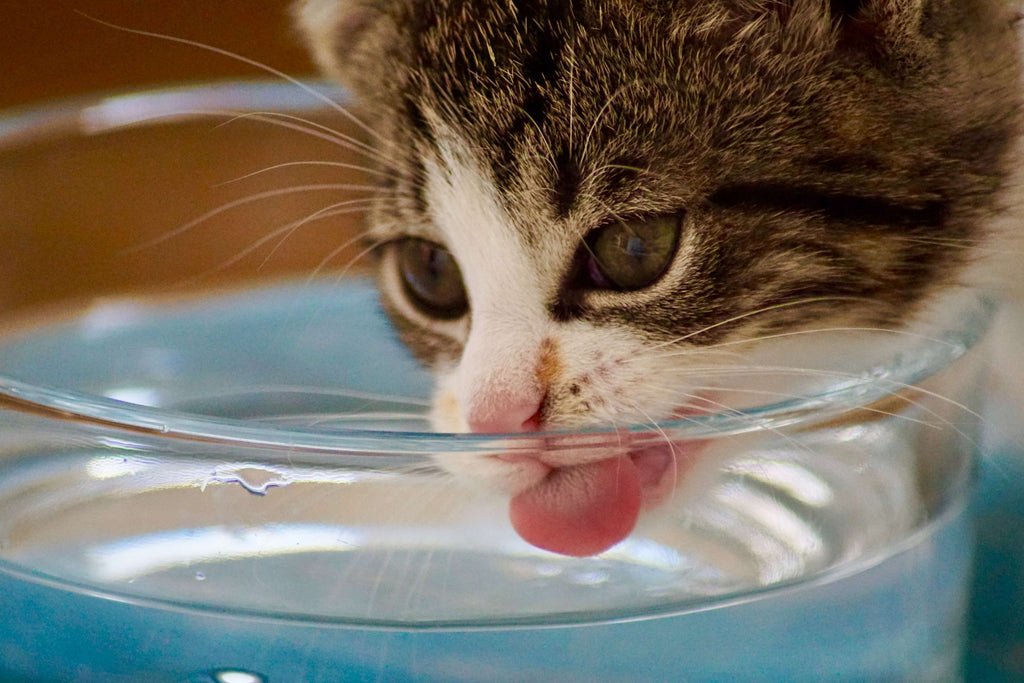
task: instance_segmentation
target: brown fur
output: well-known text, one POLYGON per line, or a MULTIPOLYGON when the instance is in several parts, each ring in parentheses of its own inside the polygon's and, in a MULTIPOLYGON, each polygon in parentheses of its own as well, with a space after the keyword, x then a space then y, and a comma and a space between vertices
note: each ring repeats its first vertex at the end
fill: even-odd
POLYGON ((1019 128, 1018 51, 1014 14, 1001 0, 600 0, 507 2, 496 0, 305 0, 298 9, 320 62, 362 99, 388 155, 401 163, 400 179, 383 189, 370 221, 375 226, 430 224, 419 159, 436 153, 434 114, 477 148, 503 201, 528 243, 542 244, 568 224, 593 229, 616 217, 685 212, 684 232, 693 248, 687 279, 659 301, 602 307, 583 305, 571 291, 552 292, 551 313, 558 319, 632 325, 654 339, 691 335, 693 344, 792 328, 826 320, 898 327, 913 316, 935 291, 958 281, 973 253, 961 247, 986 241, 989 219, 1003 211, 1010 148, 1019 128))

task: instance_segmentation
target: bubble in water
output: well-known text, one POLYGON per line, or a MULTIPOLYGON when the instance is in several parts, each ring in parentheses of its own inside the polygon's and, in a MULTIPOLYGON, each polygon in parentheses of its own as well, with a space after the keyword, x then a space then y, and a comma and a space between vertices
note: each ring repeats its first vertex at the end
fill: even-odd
POLYGON ((267 683, 267 679, 259 674, 242 670, 234 669, 223 669, 212 672, 212 678, 217 683, 267 683))
POLYGON ((206 578, 205 574, 202 572, 196 572, 195 577, 196 581, 204 581, 206 578))

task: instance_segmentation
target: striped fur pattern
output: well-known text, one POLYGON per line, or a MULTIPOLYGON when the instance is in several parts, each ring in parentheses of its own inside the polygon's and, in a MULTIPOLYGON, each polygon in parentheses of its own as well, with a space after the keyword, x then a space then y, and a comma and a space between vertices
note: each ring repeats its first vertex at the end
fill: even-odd
POLYGON ((798 330, 851 325, 896 328, 912 324, 944 290, 963 282, 981 245, 1010 206, 1007 196, 1019 123, 1017 15, 1001 0, 303 0, 295 12, 324 71, 351 88, 363 104, 387 173, 368 221, 372 242, 390 244, 413 235, 447 247, 462 271, 471 308, 458 319, 434 319, 410 303, 398 280, 394 254, 382 248, 382 286, 386 306, 411 349, 439 371, 438 428, 463 430, 522 403, 545 428, 656 419, 676 413, 693 392, 666 396, 663 379, 719 344, 798 330), (679 243, 663 276, 632 292, 595 287, 577 279, 582 244, 602 225, 667 215, 680 220, 679 243))

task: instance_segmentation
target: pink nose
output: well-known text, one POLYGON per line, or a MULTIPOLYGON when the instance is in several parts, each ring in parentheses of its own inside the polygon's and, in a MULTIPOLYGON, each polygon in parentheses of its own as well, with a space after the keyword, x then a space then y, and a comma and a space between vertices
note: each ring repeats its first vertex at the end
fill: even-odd
POLYGON ((510 433, 534 431, 538 431, 540 427, 540 410, 542 402, 531 398, 519 398, 502 400, 490 401, 483 405, 476 405, 467 412, 467 422, 471 431, 475 433, 510 433))

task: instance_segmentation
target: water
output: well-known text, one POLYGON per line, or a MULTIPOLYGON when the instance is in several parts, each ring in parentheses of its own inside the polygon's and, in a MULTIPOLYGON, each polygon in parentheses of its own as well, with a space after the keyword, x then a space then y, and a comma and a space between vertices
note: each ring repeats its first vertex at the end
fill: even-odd
POLYGON ((704 493, 649 519, 625 542, 598 558, 566 558, 536 550, 518 539, 507 524, 502 502, 493 496, 453 495, 451 484, 429 473, 416 477, 382 471, 141 455, 122 441, 119 454, 95 451, 23 458, 0 471, 0 595, 9 618, 0 623, 0 679, 24 681, 205 681, 220 671, 265 681, 640 681, 741 679, 956 681, 961 661, 972 538, 962 504, 955 503, 922 531, 908 533, 921 511, 909 476, 912 455, 892 441, 896 426, 880 421, 842 439, 833 431, 803 437, 814 451, 776 445, 735 458, 708 481, 704 493), (856 470, 865 445, 886 446, 885 469, 856 470), (844 456, 843 443, 859 444, 844 456))
MULTIPOLYGON (((813 427, 764 415, 765 428, 729 433, 704 444, 680 491, 621 544, 596 558, 566 558, 535 549, 518 538, 508 524, 506 501, 443 478, 421 454, 471 443, 443 437, 361 436, 350 428, 421 429, 429 382, 389 334, 365 284, 327 290, 276 290, 158 311, 119 304, 0 347, 0 370, 34 386, 15 386, 24 396, 47 384, 82 392, 52 399, 89 417, 77 422, 0 408, 0 605, 9 617, 0 621, 0 679, 23 681, 195 681, 221 683, 336 680, 375 681, 908 680, 956 680, 960 673, 972 540, 963 506, 970 479, 969 449, 957 435, 970 435, 975 426, 943 402, 921 397, 889 416, 832 419, 813 427)), ((935 392, 953 396, 972 373, 956 371, 935 392)))
MULTIPOLYGON (((904 551, 862 572, 702 611, 663 614, 614 623, 580 621, 551 627, 433 629, 350 627, 312 621, 300 623, 113 600, 0 572, 0 589, 9 618, 0 623, 0 670, 10 680, 142 681, 206 681, 205 673, 231 668, 260 675, 267 681, 514 681, 819 680, 954 681, 959 673, 965 593, 962 577, 968 569, 970 536, 964 516, 951 516, 904 551)), ((265 577, 265 592, 277 592, 294 580, 313 581, 303 560, 265 577)), ((463 571, 460 556, 449 559, 450 581, 472 580, 467 590, 483 580, 463 571)), ((253 571, 253 565, 210 567, 206 574, 253 571)), ((311 589, 329 595, 330 583, 311 589)))

